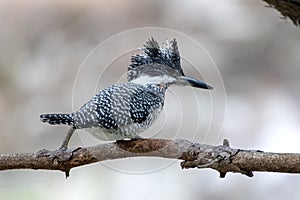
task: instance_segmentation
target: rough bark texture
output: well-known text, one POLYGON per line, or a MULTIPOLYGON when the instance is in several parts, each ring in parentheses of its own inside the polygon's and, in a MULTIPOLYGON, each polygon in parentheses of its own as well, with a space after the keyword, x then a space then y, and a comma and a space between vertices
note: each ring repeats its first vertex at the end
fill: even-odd
POLYGON ((196 143, 185 140, 142 139, 138 139, 127 141, 120 141, 83 148, 82 147, 64 150, 60 149, 52 151, 46 150, 42 150, 36 153, 23 153, 0 155, 0 170, 19 169, 36 169, 59 170, 65 172, 68 177, 70 169, 75 167, 106 160, 117 159, 129 157, 159 157, 182 160, 181 165, 182 168, 209 168, 214 169, 220 172, 220 177, 225 177, 227 172, 235 172, 244 174, 250 177, 253 176, 253 171, 279 172, 292 173, 300 173, 300 154, 284 153, 271 153, 254 150, 244 150, 231 148, 228 141, 224 140, 223 145, 215 146, 196 143))

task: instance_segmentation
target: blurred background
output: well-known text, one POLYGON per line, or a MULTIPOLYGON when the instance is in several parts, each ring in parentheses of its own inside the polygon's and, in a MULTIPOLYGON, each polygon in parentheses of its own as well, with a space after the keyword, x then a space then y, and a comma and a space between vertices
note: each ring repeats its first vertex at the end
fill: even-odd
MULTIPOLYGON (((187 57, 192 54, 197 56, 197 51, 189 52, 183 39, 179 39, 179 47, 184 58, 182 63, 186 74, 205 79, 209 83, 216 83, 214 92, 209 92, 186 88, 173 88, 167 93, 166 106, 159 121, 143 136, 159 138, 182 138, 210 144, 220 144, 224 138, 228 138, 233 147, 278 152, 300 152, 300 100, 299 80, 300 68, 300 31, 291 21, 282 19, 276 10, 265 7, 266 3, 258 0, 250 1, 227 0, 220 3, 207 0, 195 1, 167 1, 109 0, 65 1, 1 0, 0 5, 0 120, 1 129, 0 153, 27 152, 35 152, 43 148, 54 149, 59 146, 68 128, 52 126, 40 123, 39 118, 40 113, 67 112, 77 109, 97 91, 117 82, 125 81, 126 67, 136 45, 134 38, 127 39, 129 44, 118 43, 111 46, 100 45, 96 54, 89 54, 95 47, 108 38, 123 31, 143 27, 159 27, 172 29, 185 34, 203 46, 208 54, 203 50, 199 53, 200 61, 191 66, 187 57), (216 67, 222 78, 217 80, 204 77, 207 69, 196 66, 216 67), (129 52, 107 60, 126 45, 131 45, 129 52), (101 66, 104 59, 111 64, 101 66), (86 61, 87 55, 92 55, 86 61)), ((216 171, 206 169, 200 170, 181 170, 179 162, 156 158, 132 158, 128 159, 103 162, 73 169, 70 177, 66 180, 63 173, 55 171, 14 170, 0 172, 0 199, 126 199, 287 199, 300 199, 300 180, 299 175, 272 173, 255 173, 254 177, 250 178, 237 174, 228 174, 225 179, 220 179, 216 171)), ((94 139, 83 131, 79 131, 71 140, 71 147, 92 145, 103 142, 94 139)), ((152 35, 146 35, 136 40, 140 47, 148 36, 152 35)), ((157 38, 161 43, 166 38, 157 38)), ((172 39, 172 34, 164 37, 172 39)))

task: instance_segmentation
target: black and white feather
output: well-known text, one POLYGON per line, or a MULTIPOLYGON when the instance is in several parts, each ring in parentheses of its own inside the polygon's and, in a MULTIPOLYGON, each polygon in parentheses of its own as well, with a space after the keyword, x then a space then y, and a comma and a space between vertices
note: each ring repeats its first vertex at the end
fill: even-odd
POLYGON ((139 133, 148 128, 155 120, 162 109, 164 104, 164 97, 166 88, 155 85, 139 85, 132 83, 126 83, 122 84, 114 85, 103 90, 97 94, 77 111, 69 114, 44 114, 39 117, 44 122, 54 125, 58 125, 63 124, 72 126, 77 129, 85 129, 99 139, 104 140, 117 140, 127 138, 133 138, 137 137, 139 133))
POLYGON ((128 68, 127 76, 129 82, 147 73, 152 74, 154 70, 161 72, 160 74, 154 74, 155 76, 159 75, 163 75, 166 71, 172 71, 172 73, 176 72, 176 76, 177 75, 185 76, 181 66, 180 59, 180 55, 176 39, 175 38, 169 42, 167 39, 161 48, 158 43, 154 38, 150 38, 144 45, 141 49, 144 53, 133 55, 131 58, 131 63, 128 68), (156 70, 157 68, 160 70, 156 70))
POLYGON ((130 65, 128 68, 128 82, 126 83, 113 85, 101 91, 79 109, 78 111, 67 114, 44 114, 40 116, 41 121, 54 125, 58 125, 62 124, 71 126, 77 129, 84 129, 91 133, 99 139, 104 140, 118 140, 126 138, 136 138, 143 131, 150 127, 158 117, 164 106, 165 93, 168 87, 173 84, 183 86, 188 85, 200 88, 210 89, 211 87, 202 82, 191 77, 184 76, 180 61, 180 56, 176 40, 168 41, 161 48, 155 39, 150 38, 141 49, 143 53, 132 56, 130 65))

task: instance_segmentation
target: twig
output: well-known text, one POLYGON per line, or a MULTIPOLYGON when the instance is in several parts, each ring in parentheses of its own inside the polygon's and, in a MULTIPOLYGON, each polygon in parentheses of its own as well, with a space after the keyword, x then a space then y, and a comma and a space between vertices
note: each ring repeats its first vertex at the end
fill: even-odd
POLYGON ((279 11, 282 16, 281 18, 285 19, 288 18, 293 22, 295 26, 300 26, 300 1, 298 0, 262 0, 269 4, 267 6, 275 9, 279 11))
POLYGON ((190 141, 184 140, 142 139, 134 139, 136 140, 120 141, 83 148, 82 147, 70 149, 60 149, 52 151, 46 150, 42 150, 37 153, 23 153, 0 155, 0 170, 23 169, 36 169, 59 170, 65 172, 67 176, 72 168, 92 163, 108 160, 130 157, 158 157, 183 160, 181 163, 181 168, 209 168, 217 170, 220 174, 220 177, 225 177, 227 172, 234 172, 243 174, 250 177, 253 176, 253 171, 280 172, 289 173, 300 173, 300 154, 286 153, 270 153, 257 150, 244 150, 231 148, 228 141, 224 140, 223 145, 215 146, 196 143, 190 141))

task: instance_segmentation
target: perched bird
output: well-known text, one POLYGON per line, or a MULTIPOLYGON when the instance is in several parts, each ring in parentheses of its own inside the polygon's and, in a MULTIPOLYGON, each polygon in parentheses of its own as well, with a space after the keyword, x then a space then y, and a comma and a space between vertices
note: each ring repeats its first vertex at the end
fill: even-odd
POLYGON ((137 138, 141 132, 149 128, 158 117, 164 105, 165 95, 166 90, 170 85, 189 86, 206 89, 212 89, 212 87, 203 82, 188 76, 185 76, 181 67, 180 56, 176 39, 165 43, 161 48, 155 38, 150 38, 141 49, 143 53, 131 56, 131 63, 128 68, 127 76, 128 82, 120 84, 113 85, 101 91, 79 109, 78 111, 66 114, 44 114, 40 115, 41 121, 54 125, 69 125, 73 131, 76 129, 82 129, 86 130, 92 134, 97 138, 101 140, 116 140, 137 138))

